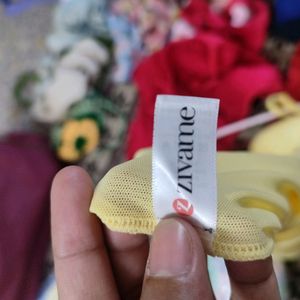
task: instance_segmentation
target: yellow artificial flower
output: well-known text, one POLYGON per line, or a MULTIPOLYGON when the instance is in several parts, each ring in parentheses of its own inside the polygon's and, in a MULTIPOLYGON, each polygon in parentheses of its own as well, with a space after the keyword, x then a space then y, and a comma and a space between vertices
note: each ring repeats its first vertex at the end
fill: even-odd
POLYGON ((85 155, 91 152, 96 148, 100 141, 100 134, 99 129, 97 124, 94 120, 90 119, 85 119, 81 120, 70 120, 65 122, 62 129, 61 136, 61 144, 57 151, 59 157, 64 161, 73 162, 78 160, 85 155))

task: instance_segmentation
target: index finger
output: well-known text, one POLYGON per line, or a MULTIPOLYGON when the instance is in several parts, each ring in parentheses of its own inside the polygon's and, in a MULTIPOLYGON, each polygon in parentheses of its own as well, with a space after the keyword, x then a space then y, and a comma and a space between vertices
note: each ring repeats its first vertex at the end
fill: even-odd
POLYGON ((231 284, 232 290, 232 299, 241 299, 245 300, 262 299, 271 299, 273 300, 280 299, 280 295, 271 257, 267 258, 267 259, 250 262, 242 262, 226 261, 226 264, 231 284))
POLYGON ((51 194, 51 226, 56 279, 58 288, 59 299, 119 299, 108 257, 105 249, 104 238, 100 222, 97 218, 89 213, 89 207, 93 191, 93 186, 91 180, 86 172, 82 169, 78 167, 67 167, 58 173, 54 179, 51 194))

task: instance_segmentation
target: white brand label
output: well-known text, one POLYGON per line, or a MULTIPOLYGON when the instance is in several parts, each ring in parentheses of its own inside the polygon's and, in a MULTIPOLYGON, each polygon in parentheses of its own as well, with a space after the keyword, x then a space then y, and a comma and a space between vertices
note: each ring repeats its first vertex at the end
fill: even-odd
POLYGON ((153 151, 152 158, 152 194, 155 214, 158 219, 174 214, 190 217, 194 221, 206 231, 213 233, 216 229, 217 211, 216 153, 216 139, 217 121, 219 105, 220 100, 181 96, 159 95, 156 100, 154 123, 153 151))

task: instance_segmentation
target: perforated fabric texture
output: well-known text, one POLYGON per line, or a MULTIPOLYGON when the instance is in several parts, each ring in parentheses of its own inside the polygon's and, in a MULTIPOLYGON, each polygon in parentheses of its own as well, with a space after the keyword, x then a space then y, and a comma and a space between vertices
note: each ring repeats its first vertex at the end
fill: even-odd
POLYGON ((146 154, 117 166, 110 170, 97 186, 95 191, 90 210, 98 215, 99 217, 110 229, 121 232, 136 233, 141 233, 152 234, 158 221, 155 218, 152 206, 151 191, 151 152, 145 152, 146 154))
MULTIPOLYGON (((300 168, 300 162, 297 158, 248 153, 218 153, 217 167, 218 183, 218 199, 217 228, 213 238, 212 245, 205 245, 209 255, 224 257, 230 260, 246 261, 262 259, 268 257, 272 252, 276 240, 276 250, 279 256, 283 249, 294 257, 300 244, 299 234, 300 230, 299 225, 296 231, 292 224, 297 217, 296 209, 300 198, 299 193, 300 179, 298 175, 300 168), (293 231, 284 234, 292 225, 293 231)), ((118 166, 109 171, 96 188, 90 210, 96 214, 111 230, 122 232, 151 234, 158 222, 153 213, 151 194, 151 151, 145 151, 138 154, 136 158, 118 166)), ((282 257, 289 257, 285 253, 282 257)), ((208 242, 204 239, 204 243, 208 242)))

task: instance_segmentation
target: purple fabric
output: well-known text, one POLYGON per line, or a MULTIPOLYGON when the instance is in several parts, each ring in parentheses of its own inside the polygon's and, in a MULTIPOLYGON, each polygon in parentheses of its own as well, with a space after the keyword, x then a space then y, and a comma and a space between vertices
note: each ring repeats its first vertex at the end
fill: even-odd
POLYGON ((0 296, 1 300, 32 300, 36 298, 41 282, 44 261, 50 238, 49 223, 49 193, 51 182, 59 167, 57 162, 49 148, 47 140, 35 135, 29 134, 15 134, 9 136, 0 142, 0 296))

